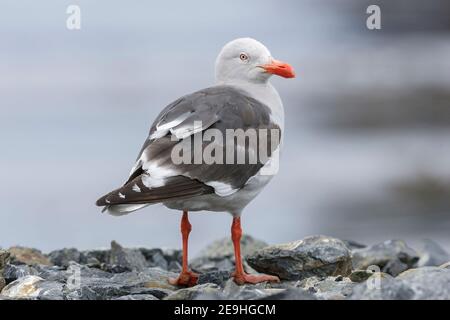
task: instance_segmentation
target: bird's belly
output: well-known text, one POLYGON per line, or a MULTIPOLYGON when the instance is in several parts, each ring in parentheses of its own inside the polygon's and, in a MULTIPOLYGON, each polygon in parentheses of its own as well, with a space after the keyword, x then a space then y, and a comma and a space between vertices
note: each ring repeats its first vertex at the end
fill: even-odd
POLYGON ((273 177, 272 175, 256 175, 248 181, 245 186, 234 194, 224 197, 219 196, 215 194, 211 194, 193 197, 188 199, 181 199, 164 203, 165 206, 171 209, 193 211, 204 211, 202 210, 221 212, 228 212, 234 215, 238 216, 249 202, 254 199, 273 177))

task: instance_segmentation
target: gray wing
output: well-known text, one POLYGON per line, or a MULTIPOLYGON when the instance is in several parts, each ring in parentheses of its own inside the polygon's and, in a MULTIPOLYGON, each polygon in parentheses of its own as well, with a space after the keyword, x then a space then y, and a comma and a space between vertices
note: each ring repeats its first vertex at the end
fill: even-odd
MULTIPOLYGON (((227 196, 237 191, 245 185, 250 178, 258 173, 266 161, 259 158, 260 138, 258 134, 256 146, 248 142, 241 146, 234 144, 234 162, 227 165, 225 141, 218 141, 214 139, 206 142, 204 138, 208 128, 212 129, 226 137, 228 129, 256 130, 265 129, 269 136, 272 129, 281 130, 278 126, 270 120, 270 108, 249 96, 243 91, 227 86, 216 86, 199 91, 181 98, 169 105, 162 111, 153 124, 127 181, 122 187, 109 193, 97 201, 97 205, 101 206, 117 204, 146 203, 162 202, 172 199, 185 198, 205 194, 214 193, 220 196, 227 196), (202 155, 205 148, 213 148, 222 149, 222 161, 209 164, 194 162, 199 151, 202 155), (190 155, 182 159, 191 159, 182 163, 174 163, 172 155, 174 148, 183 149, 183 156, 185 151, 189 150, 190 155), (238 151, 240 147, 244 148, 245 158, 245 164, 236 164, 238 151), (193 145, 196 137, 201 141, 200 147, 193 145), (256 154, 257 161, 249 162, 250 156, 256 154)), ((278 147, 279 139, 275 143, 267 136, 266 153, 270 159, 272 152, 278 147)))

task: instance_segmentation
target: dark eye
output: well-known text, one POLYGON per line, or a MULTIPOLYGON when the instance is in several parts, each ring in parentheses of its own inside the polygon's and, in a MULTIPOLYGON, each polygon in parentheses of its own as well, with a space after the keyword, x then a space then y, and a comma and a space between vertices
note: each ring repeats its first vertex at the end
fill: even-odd
POLYGON ((239 57, 240 57, 240 60, 245 61, 247 61, 249 58, 247 54, 243 53, 241 53, 239 57))

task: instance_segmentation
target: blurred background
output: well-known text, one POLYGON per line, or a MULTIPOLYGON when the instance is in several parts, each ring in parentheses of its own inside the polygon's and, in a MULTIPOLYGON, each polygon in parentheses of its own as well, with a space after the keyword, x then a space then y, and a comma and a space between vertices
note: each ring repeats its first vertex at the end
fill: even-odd
MULTIPOLYGON (((47 251, 64 247, 92 248, 106 247, 113 238, 125 246, 180 247, 179 214, 159 204, 120 218, 101 214, 94 202, 101 195, 120 185, 126 179, 153 120, 163 107, 182 95, 212 85, 214 61, 222 46, 236 37, 251 36, 266 44, 274 56, 294 65, 298 76, 295 80, 272 79, 285 104, 287 129, 279 174, 255 201, 248 206, 243 216, 244 232, 273 243, 295 240, 313 234, 325 234, 368 244, 393 238, 405 240, 412 245, 424 238, 430 238, 450 249, 450 2, 445 0, 343 1, 229 1, 220 3, 209 1, 167 1, 151 2, 97 1, 29 1, 3 0, 0 11, 0 246, 23 245, 47 251), (66 8, 73 3, 81 7, 81 30, 70 31, 66 27, 66 8), (366 9, 371 3, 381 6, 382 30, 368 30, 366 9)), ((207 243, 229 235, 230 216, 224 213, 192 214, 191 248, 195 254, 207 243)))

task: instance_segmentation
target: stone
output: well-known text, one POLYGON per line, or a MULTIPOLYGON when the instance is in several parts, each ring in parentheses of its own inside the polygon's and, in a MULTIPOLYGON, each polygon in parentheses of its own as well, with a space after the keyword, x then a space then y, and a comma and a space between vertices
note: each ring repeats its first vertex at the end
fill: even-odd
POLYGON ((90 250, 82 251, 81 253, 84 259, 83 263, 84 262, 89 265, 94 266, 99 266, 102 264, 108 264, 110 261, 110 257, 111 251, 107 249, 98 249, 96 250, 90 250))
POLYGON ((4 269, 3 274, 7 284, 8 284, 20 278, 31 275, 39 275, 39 272, 33 267, 26 265, 19 265, 7 264, 4 269))
MULTIPOLYGON (((270 289, 266 289, 267 296, 259 299, 257 300, 317 300, 316 296, 312 293, 300 288, 288 288, 286 289, 278 290, 278 292, 270 292, 270 289)), ((275 290, 276 289, 271 289, 271 290, 275 290)))
POLYGON ((424 239, 418 251, 420 258, 417 265, 418 267, 431 266, 438 266, 450 261, 450 254, 443 249, 440 245, 433 241, 429 239, 424 239))
POLYGON ((209 271, 211 272, 201 273, 199 276, 198 284, 213 283, 218 285, 221 286, 231 278, 231 273, 228 271, 209 271))
POLYGON ((352 251, 353 257, 353 268, 356 269, 365 270, 371 266, 375 266, 379 268, 379 270, 392 275, 395 276, 406 270, 415 266, 419 259, 419 257, 416 251, 406 245, 406 243, 400 240, 390 240, 365 248, 352 251))
POLYGON ((220 296, 220 288, 216 284, 212 284, 208 283, 207 284, 203 284, 197 285, 193 287, 180 289, 165 297, 165 300, 193 300, 201 295, 215 294, 219 294, 220 296))
POLYGON ((365 281, 372 276, 374 272, 373 272, 369 270, 354 270, 350 275, 349 277, 351 281, 359 283, 365 281))
POLYGON ((437 267, 423 267, 408 270, 398 275, 397 279, 404 281, 414 292, 412 299, 419 300, 450 300, 450 270, 437 267))
POLYGON ((63 289, 63 284, 58 282, 52 281, 46 281, 42 278, 34 275, 30 275, 18 279, 12 282, 2 290, 2 295, 12 299, 42 300, 64 300, 63 289))
POLYGON ((81 252, 74 248, 64 248, 64 249, 52 251, 48 255, 49 258, 51 263, 57 266, 68 268, 70 262, 72 261, 78 263, 80 263, 85 262, 85 258, 81 252))
MULTIPOLYGON (((170 288, 172 290, 177 289, 166 282, 168 277, 173 275, 160 269, 156 271, 152 270, 147 272, 138 272, 134 271, 115 274, 111 274, 98 270, 96 275, 84 276, 79 277, 80 281, 74 281, 70 286, 66 286, 66 293, 67 299, 74 300, 106 300, 123 296, 138 294, 149 294, 156 295, 158 288, 160 294, 164 292, 162 290, 170 288)), ((92 270, 83 270, 86 272, 92 272, 92 270)))
POLYGON ((165 270, 169 270, 168 269, 169 264, 164 255, 163 250, 159 249, 153 249, 139 248, 140 253, 141 252, 145 259, 149 267, 159 267, 165 270))
POLYGON ((340 276, 336 277, 328 277, 322 278, 314 276, 303 280, 296 285, 299 286, 309 293, 314 293, 318 299, 329 300, 343 300, 352 294, 353 288, 356 284, 352 282, 349 278, 340 276))
POLYGON ((312 236, 305 239, 283 244, 267 247, 254 253, 247 258, 249 265, 259 272, 275 275, 285 280, 299 280, 313 276, 334 276, 341 275, 346 276, 350 274, 352 264, 350 251, 341 240, 324 236, 312 236))
POLYGON ((4 277, 4 270, 6 267, 10 259, 10 254, 8 251, 2 250, 0 248, 0 291, 4 288, 7 282, 4 277))
POLYGON ((111 299, 113 300, 159 300, 158 298, 150 294, 136 294, 134 295, 129 295, 123 296, 116 298, 111 299))
POLYGON ((348 249, 352 250, 366 248, 367 246, 367 245, 360 243, 356 241, 350 240, 342 240, 347 247, 348 249))
POLYGON ((170 264, 172 262, 176 262, 180 264, 182 263, 182 250, 176 249, 162 249, 165 260, 170 264))
POLYGON ((12 247, 8 250, 11 255, 11 264, 18 264, 35 265, 39 264, 44 265, 51 265, 50 260, 40 251, 36 249, 16 246, 12 247))
MULTIPOLYGON (((234 248, 230 238, 223 238, 212 243, 200 252, 198 256, 192 260, 190 264, 193 270, 200 272, 217 271, 219 270, 224 271, 230 271, 234 269, 234 248)), ((265 242, 256 239, 248 235, 243 235, 241 241, 241 251, 243 258, 267 246, 265 242)))
POLYGON ((109 265, 116 265, 125 269, 129 271, 134 271, 132 270, 140 271, 146 268, 147 263, 145 258, 139 249, 131 249, 123 248, 121 245, 114 241, 111 241, 111 248, 109 260, 109 265))
POLYGON ((372 275, 366 282, 360 283, 355 286, 352 293, 349 297, 350 300, 411 300, 414 296, 414 291, 403 281, 390 276, 389 274, 377 272, 372 275))

